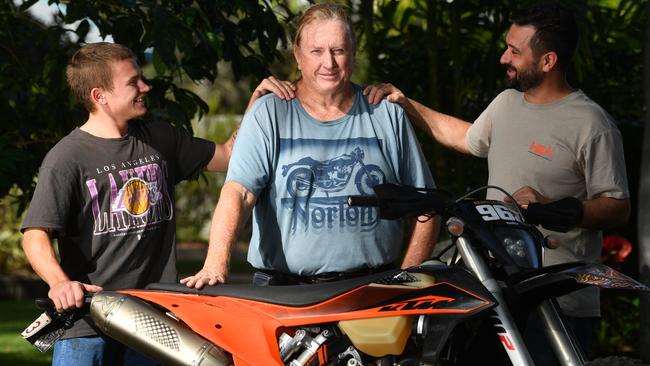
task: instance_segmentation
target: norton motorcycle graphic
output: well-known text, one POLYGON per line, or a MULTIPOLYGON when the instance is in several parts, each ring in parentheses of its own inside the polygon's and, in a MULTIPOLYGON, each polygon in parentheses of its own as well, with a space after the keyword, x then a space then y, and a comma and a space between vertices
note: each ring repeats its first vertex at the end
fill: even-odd
POLYGON ((287 197, 281 199, 282 206, 291 211, 292 231, 301 227, 318 229, 329 228, 361 227, 362 231, 369 230, 376 226, 379 220, 377 214, 373 208, 365 207, 348 207, 346 201, 347 196, 351 194, 362 195, 372 195, 374 186, 385 182, 385 174, 379 165, 365 163, 366 150, 374 148, 363 143, 352 145, 350 151, 328 159, 318 160, 310 156, 306 156, 287 164, 281 165, 281 175, 286 178, 286 191, 287 197))
POLYGON ((379 166, 364 163, 365 152, 357 146, 352 152, 324 161, 318 161, 308 157, 303 158, 296 162, 282 166, 282 175, 286 176, 291 171, 287 180, 287 191, 293 197, 301 197, 310 196, 314 189, 321 190, 327 194, 341 191, 346 188, 357 166, 354 183, 359 193, 363 195, 373 195, 372 187, 384 182, 385 177, 379 166))

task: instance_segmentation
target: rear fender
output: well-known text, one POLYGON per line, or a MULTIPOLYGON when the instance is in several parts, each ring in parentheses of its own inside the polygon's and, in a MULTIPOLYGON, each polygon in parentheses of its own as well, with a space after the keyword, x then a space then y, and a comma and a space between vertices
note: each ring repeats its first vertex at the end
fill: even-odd
POLYGON ((539 300, 561 296, 587 286, 597 286, 602 288, 613 289, 632 290, 650 292, 649 287, 603 264, 569 263, 550 266, 526 273, 511 281, 511 287, 521 298, 539 300))

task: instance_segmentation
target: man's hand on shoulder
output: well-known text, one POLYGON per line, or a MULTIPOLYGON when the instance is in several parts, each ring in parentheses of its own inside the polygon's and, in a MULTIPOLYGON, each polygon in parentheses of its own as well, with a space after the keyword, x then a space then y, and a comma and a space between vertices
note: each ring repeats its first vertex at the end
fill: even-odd
POLYGON ((296 86, 292 82, 288 81, 280 80, 272 76, 267 77, 258 86, 254 92, 258 97, 266 94, 270 92, 276 94, 280 99, 287 100, 293 99, 295 95, 296 86))
POLYGON ((203 267, 197 274, 181 279, 180 283, 185 285, 190 288, 194 288, 201 289, 205 285, 213 286, 219 284, 225 283, 228 275, 227 270, 219 270, 215 268, 211 268, 203 267))
POLYGON ((261 83, 256 87, 252 94, 251 98, 246 109, 247 112, 253 104, 255 100, 266 94, 270 93, 274 93, 279 98, 283 100, 290 100, 294 98, 295 94, 296 86, 292 82, 280 80, 273 76, 269 76, 268 78, 263 79, 261 83))
POLYGON ((372 84, 365 87, 362 93, 367 96, 369 103, 373 104, 377 104, 384 98, 391 102, 400 104, 403 108, 407 100, 406 96, 399 89, 393 85, 389 83, 381 83, 377 84, 372 84))
POLYGON ((54 302, 55 307, 58 312, 63 312, 75 308, 82 308, 84 301, 84 294, 87 292, 95 292, 102 291, 102 287, 83 283, 76 281, 67 280, 58 282, 52 285, 48 293, 48 297, 54 302))

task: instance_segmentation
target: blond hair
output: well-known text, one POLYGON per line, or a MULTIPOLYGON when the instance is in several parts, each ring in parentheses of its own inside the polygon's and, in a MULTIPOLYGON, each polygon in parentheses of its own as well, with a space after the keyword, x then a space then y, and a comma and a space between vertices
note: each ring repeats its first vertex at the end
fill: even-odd
POLYGON ((352 31, 352 22, 346 7, 337 4, 327 3, 313 5, 307 9, 303 15, 299 19, 296 32, 293 43, 294 47, 300 46, 301 37, 305 26, 315 21, 334 20, 338 20, 345 24, 347 36, 351 46, 353 55, 356 50, 356 41, 352 31))
POLYGON ((79 49, 72 57, 67 66, 66 73, 68 84, 78 100, 89 113, 95 111, 95 106, 90 96, 90 91, 94 88, 101 88, 109 91, 113 90, 113 82, 112 63, 128 59, 136 60, 135 54, 127 47, 119 44, 102 42, 87 45, 79 49))

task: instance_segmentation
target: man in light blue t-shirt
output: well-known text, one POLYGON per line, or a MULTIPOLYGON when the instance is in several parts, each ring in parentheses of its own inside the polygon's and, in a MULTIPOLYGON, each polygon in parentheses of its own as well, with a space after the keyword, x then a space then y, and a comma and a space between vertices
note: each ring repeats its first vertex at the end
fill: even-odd
MULTIPOLYGON (((311 7, 304 16, 311 21, 299 27, 299 35, 294 43, 295 56, 303 76, 295 87, 296 99, 286 100, 272 94, 260 98, 245 115, 234 146, 228 173, 212 223, 209 250, 202 272, 181 281, 192 288, 224 282, 228 272, 228 260, 239 229, 253 211, 253 235, 249 247, 248 260, 258 271, 254 283, 261 284, 313 283, 322 278, 342 279, 377 271, 395 263, 401 253, 403 238, 402 222, 379 220, 376 208, 349 207, 345 201, 348 195, 373 195, 373 186, 386 182, 433 188, 434 182, 413 131, 401 107, 386 101, 372 106, 363 95, 361 89, 349 81, 351 62, 348 58, 351 39, 346 19, 340 18, 338 5, 322 4, 311 7), (310 17, 309 12, 322 12, 322 16, 310 17)), ((419 264, 431 254, 438 228, 438 220, 416 223, 402 267, 419 264)))
POLYGON ((226 182, 238 182, 258 198, 254 211, 253 235, 249 249, 248 260, 256 268, 303 275, 356 270, 366 267, 375 268, 395 261, 400 253, 403 230, 400 222, 379 220, 375 208, 348 207, 346 201, 347 195, 373 195, 372 186, 385 181, 421 187, 433 187, 434 183, 413 132, 401 108, 387 102, 372 107, 357 88, 355 104, 343 118, 324 123, 316 120, 306 113, 297 99, 285 102, 272 95, 263 97, 244 120, 234 152, 226 182), (270 122, 268 115, 283 116, 270 122))

